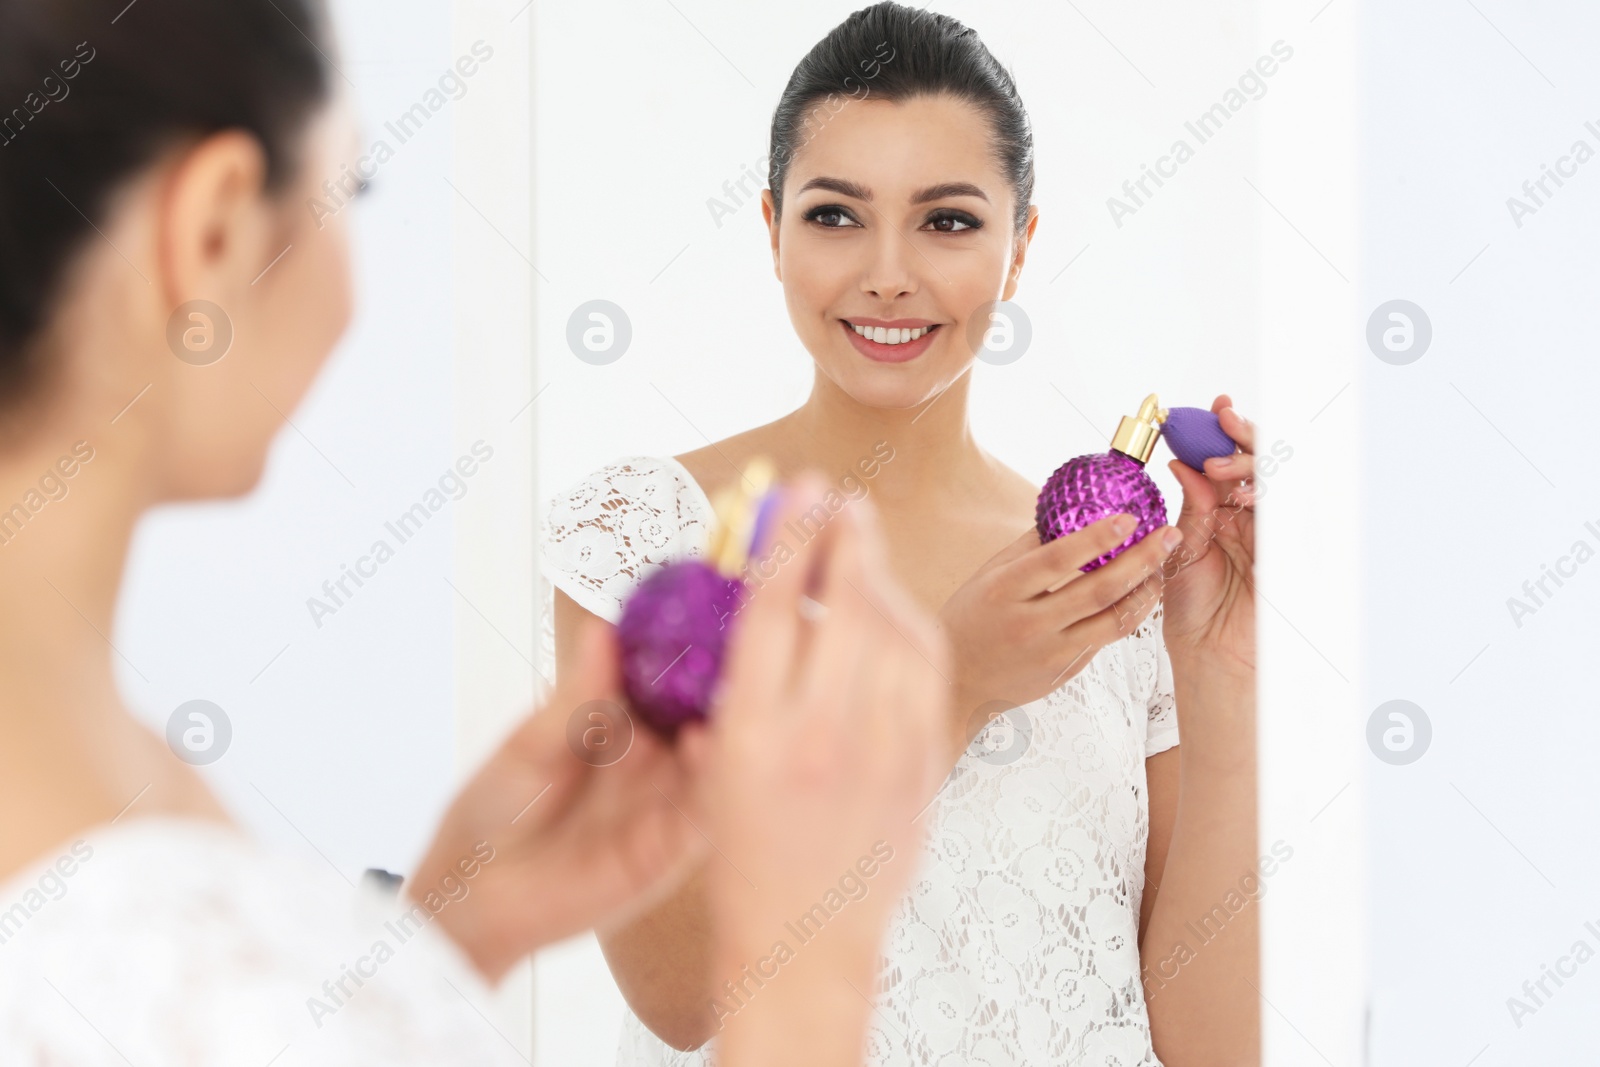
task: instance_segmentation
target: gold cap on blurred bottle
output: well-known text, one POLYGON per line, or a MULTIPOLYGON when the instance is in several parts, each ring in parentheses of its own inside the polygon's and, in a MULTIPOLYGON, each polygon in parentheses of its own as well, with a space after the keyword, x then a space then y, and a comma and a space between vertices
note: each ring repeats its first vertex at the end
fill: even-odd
POLYGON ((1122 418, 1111 441, 1111 449, 1123 453, 1142 464, 1148 461, 1160 436, 1161 425, 1167 418, 1167 410, 1160 407, 1157 394, 1149 394, 1142 403, 1136 416, 1122 418))
POLYGON ((756 456, 746 464, 739 482, 719 492, 714 505, 717 518, 716 529, 712 532, 708 553, 709 561, 726 577, 738 577, 745 568, 760 504, 776 476, 775 466, 763 456, 756 456))

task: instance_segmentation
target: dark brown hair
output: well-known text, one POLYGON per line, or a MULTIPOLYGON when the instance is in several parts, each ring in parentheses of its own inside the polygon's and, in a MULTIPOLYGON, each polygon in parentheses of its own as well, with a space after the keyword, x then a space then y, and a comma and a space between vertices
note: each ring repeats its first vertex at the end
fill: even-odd
POLYGON ((48 323, 68 268, 105 219, 114 194, 170 145, 226 129, 247 130, 264 145, 270 187, 279 189, 297 168, 291 153, 297 136, 329 89, 325 61, 316 41, 323 35, 325 15, 318 0, 95 0, 0 0, 0 403, 16 397, 39 369, 29 365, 31 343, 48 323))
POLYGON ((772 120, 767 184, 781 213, 783 181, 796 153, 809 137, 820 103, 834 97, 904 101, 915 97, 945 93, 977 106, 991 121, 993 150, 1016 198, 1015 226, 1019 231, 1025 226, 1034 184, 1034 156, 1031 126, 1011 74, 995 58, 973 30, 952 17, 886 0, 853 12, 816 44, 797 65, 781 96, 772 120))

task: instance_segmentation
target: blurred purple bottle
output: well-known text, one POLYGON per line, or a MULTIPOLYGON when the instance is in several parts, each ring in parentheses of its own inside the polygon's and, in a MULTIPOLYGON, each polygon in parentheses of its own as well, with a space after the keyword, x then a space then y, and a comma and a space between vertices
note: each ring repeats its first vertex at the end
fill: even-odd
POLYGON ((1060 466, 1044 484, 1036 505, 1036 527, 1043 544, 1116 514, 1125 513, 1136 518, 1136 527, 1123 543, 1079 568, 1086 573, 1104 565, 1168 521, 1162 493, 1144 469, 1160 436, 1167 413, 1159 407, 1156 394, 1147 395, 1135 417, 1122 417, 1108 452, 1077 457, 1060 466))
POLYGON ((704 718, 719 676, 729 632, 727 623, 743 600, 743 583, 700 560, 677 560, 663 565, 636 588, 625 604, 618 628, 624 691, 635 710, 658 731, 670 738, 684 722, 704 718))
POLYGON ((660 567, 636 587, 624 605, 617 629, 624 693, 641 718, 660 733, 671 738, 684 723, 705 719, 715 696, 730 635, 747 595, 741 576, 754 549, 761 544, 777 505, 772 464, 762 456, 747 464, 738 487, 720 493, 706 557, 673 560, 660 567))

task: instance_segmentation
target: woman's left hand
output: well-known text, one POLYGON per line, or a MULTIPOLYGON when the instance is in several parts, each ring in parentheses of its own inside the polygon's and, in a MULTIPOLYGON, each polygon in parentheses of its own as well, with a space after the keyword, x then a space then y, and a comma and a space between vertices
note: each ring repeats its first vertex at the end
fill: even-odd
POLYGON ((427 907, 488 980, 496 983, 515 962, 540 947, 600 925, 626 921, 669 893, 703 858, 707 842, 695 828, 691 774, 677 750, 641 722, 636 726, 624 706, 615 629, 595 619, 578 629, 578 659, 543 707, 517 727, 467 784, 446 813, 430 849, 406 887, 406 897, 427 907))
POLYGON ((1231 456, 1207 459, 1204 475, 1175 459, 1168 464, 1183 489, 1183 504, 1177 524, 1185 536, 1182 544, 1166 562, 1164 594, 1164 636, 1171 657, 1232 670, 1254 672, 1256 667, 1254 578, 1255 426, 1232 409, 1230 396, 1218 395, 1211 408, 1219 417, 1222 430, 1242 449, 1231 456))

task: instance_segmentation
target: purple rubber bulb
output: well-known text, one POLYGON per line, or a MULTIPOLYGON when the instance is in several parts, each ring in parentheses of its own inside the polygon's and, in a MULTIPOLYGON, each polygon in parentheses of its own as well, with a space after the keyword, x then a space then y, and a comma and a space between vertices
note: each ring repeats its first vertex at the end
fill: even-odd
POLYGON ((1108 452, 1077 457, 1060 466, 1043 485, 1036 506, 1036 528, 1043 544, 1116 514, 1130 514, 1137 522, 1126 541, 1079 568, 1086 573, 1104 565, 1168 522, 1162 493, 1144 468, 1161 433, 1158 399, 1153 393, 1145 399, 1136 418, 1123 417, 1108 452))
POLYGON ((1211 411, 1192 407, 1172 407, 1167 410, 1167 415, 1161 426, 1161 436, 1175 457, 1196 471, 1204 473, 1204 461, 1209 458, 1233 455, 1237 448, 1236 442, 1221 429, 1218 415, 1211 411))

